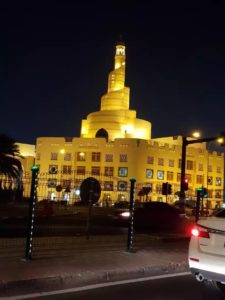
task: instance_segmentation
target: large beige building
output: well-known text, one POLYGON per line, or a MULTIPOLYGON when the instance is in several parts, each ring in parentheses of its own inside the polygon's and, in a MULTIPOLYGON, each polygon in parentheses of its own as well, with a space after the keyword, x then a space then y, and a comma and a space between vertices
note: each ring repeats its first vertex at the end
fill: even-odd
MULTIPOLYGON (((130 110, 130 89, 125 86, 125 65, 126 61, 125 46, 121 43, 116 45, 114 69, 109 73, 107 93, 102 96, 99 111, 90 113, 85 120, 82 120, 80 137, 68 138, 60 137, 56 138, 50 137, 41 137, 37 139, 36 150, 36 163, 40 168, 40 181, 38 189, 38 198, 65 199, 71 202, 78 200, 80 183, 84 178, 92 176, 100 180, 102 189, 100 201, 105 202, 129 199, 129 179, 133 176, 137 181, 136 196, 138 199, 138 191, 145 186, 151 186, 152 191, 148 194, 148 199, 166 201, 166 197, 161 194, 163 182, 169 182, 172 186, 172 193, 167 200, 171 202, 177 200, 180 187, 181 159, 182 137, 179 136, 151 139, 151 123, 145 120, 139 119, 135 110, 130 110)), ((224 154, 220 153, 207 151, 205 143, 188 145, 187 149, 186 176, 189 181, 189 189, 186 193, 186 197, 195 197, 196 188, 203 186, 208 188, 208 199, 212 207, 219 203, 221 204, 223 199, 224 177, 224 154)))

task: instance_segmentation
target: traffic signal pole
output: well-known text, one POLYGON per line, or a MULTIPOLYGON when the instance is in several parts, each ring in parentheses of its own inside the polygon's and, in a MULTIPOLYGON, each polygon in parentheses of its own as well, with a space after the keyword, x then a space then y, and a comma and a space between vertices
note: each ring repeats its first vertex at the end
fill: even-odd
POLYGON ((180 193, 179 198, 180 206, 182 210, 184 209, 185 197, 185 185, 184 187, 186 168, 186 147, 191 144, 207 142, 213 141, 217 140, 222 137, 224 140, 224 133, 221 133, 221 136, 206 138, 199 139, 187 140, 187 138, 186 136, 182 136, 182 146, 181 165, 181 169, 180 188, 180 193))
POLYGON ((181 207, 181 209, 185 202, 185 197, 184 182, 185 178, 186 162, 186 155, 187 137, 182 136, 182 151, 181 166, 181 170, 180 187, 180 192, 179 199, 181 207))

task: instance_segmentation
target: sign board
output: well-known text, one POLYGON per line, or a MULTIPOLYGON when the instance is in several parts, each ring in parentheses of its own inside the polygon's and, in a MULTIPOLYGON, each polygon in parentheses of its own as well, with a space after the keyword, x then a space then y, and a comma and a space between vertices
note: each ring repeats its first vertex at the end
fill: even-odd
POLYGON ((100 184, 98 180, 92 177, 88 177, 90 178, 86 178, 81 184, 80 189, 80 193, 81 201, 87 204, 92 204, 96 203, 99 199, 101 194, 101 188, 100 184))

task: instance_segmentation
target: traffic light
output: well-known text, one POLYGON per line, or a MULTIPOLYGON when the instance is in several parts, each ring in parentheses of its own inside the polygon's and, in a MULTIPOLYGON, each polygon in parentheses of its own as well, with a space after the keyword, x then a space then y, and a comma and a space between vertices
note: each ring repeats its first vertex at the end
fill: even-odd
POLYGON ((183 187, 183 191, 187 191, 188 189, 188 180, 189 179, 185 178, 182 184, 183 187))
POLYGON ((162 195, 168 195, 168 182, 166 182, 162 184, 162 195))
POLYGON ((208 189, 203 187, 200 187, 196 189, 197 192, 199 196, 203 198, 207 198, 208 196, 208 189))
POLYGON ((208 192, 207 188, 203 188, 202 195, 203 198, 207 198, 208 196, 208 192))
POLYGON ((168 184, 168 188, 167 192, 168 190, 168 195, 171 195, 172 193, 172 185, 170 184, 168 184))

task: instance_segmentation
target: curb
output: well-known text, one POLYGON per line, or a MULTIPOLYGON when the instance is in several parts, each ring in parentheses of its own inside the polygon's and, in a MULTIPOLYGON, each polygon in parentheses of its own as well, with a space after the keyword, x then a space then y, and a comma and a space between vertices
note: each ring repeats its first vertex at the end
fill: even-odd
POLYGON ((172 262, 166 265, 152 266, 141 267, 126 269, 105 270, 96 272, 88 271, 77 273, 66 274, 63 276, 58 276, 25 280, 11 281, 6 282, 4 281, 0 282, 0 297, 7 297, 23 295, 25 290, 27 294, 38 293, 71 288, 82 287, 92 284, 105 283, 116 281, 147 277, 161 275, 177 273, 184 272, 188 271, 188 266, 187 262, 183 261, 184 262, 178 263, 172 262))

